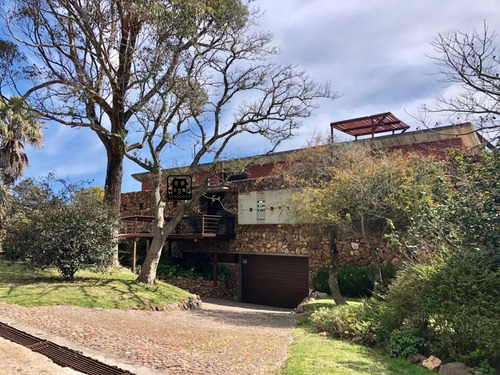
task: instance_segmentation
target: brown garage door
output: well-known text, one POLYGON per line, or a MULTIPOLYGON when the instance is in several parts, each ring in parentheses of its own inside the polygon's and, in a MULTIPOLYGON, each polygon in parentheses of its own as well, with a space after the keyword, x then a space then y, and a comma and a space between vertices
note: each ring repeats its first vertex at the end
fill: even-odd
POLYGON ((292 308, 297 306, 308 294, 308 257, 302 257, 275 256, 257 255, 242 255, 242 301, 250 303, 292 308))

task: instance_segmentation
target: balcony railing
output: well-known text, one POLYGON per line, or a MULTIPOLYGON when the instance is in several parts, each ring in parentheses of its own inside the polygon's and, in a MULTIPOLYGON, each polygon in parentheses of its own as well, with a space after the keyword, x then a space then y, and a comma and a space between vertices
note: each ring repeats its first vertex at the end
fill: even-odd
MULTIPOLYGON (((234 238, 234 217, 230 217, 215 215, 196 215, 183 217, 173 232, 167 239, 183 239, 206 238, 229 239, 234 238)), ((155 217, 150 216, 129 216, 121 218, 124 223, 121 231, 120 236, 125 238, 140 237, 152 237, 153 233, 155 217)), ((164 218, 168 222, 172 218, 164 218)))

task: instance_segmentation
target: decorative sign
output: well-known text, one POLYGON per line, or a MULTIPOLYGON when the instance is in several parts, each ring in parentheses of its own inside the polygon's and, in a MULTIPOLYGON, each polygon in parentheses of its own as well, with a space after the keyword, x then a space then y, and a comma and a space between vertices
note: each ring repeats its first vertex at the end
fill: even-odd
POLYGON ((192 177, 189 175, 171 175, 167 177, 167 199, 170 200, 180 201, 192 199, 192 177))

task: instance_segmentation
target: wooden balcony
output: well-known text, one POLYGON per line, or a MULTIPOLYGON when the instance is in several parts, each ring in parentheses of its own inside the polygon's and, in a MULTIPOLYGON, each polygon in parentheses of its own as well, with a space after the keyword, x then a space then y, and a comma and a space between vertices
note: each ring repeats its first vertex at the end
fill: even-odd
MULTIPOLYGON (((183 217, 172 234, 168 236, 167 240, 200 239, 213 239, 228 240, 234 237, 234 217, 230 217, 215 215, 196 215, 183 217)), ((155 218, 151 216, 128 216, 121 218, 124 224, 120 233, 121 238, 153 237, 154 222, 155 218)), ((168 222, 172 218, 164 218, 168 222)))

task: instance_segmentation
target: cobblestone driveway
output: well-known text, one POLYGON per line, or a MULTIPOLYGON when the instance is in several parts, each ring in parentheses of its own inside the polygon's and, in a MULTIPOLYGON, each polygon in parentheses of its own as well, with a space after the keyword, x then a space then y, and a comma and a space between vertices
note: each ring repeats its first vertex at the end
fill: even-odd
POLYGON ((3 316, 16 323, 41 330, 48 334, 65 338, 78 345, 95 350, 124 362, 142 365, 165 374, 270 374, 281 367, 286 357, 288 346, 292 339, 291 332, 296 320, 294 315, 290 311, 221 301, 210 300, 204 301, 202 310, 192 311, 164 311, 160 312, 129 310, 97 309, 68 306, 26 307, 0 303, 0 321, 3 316))

